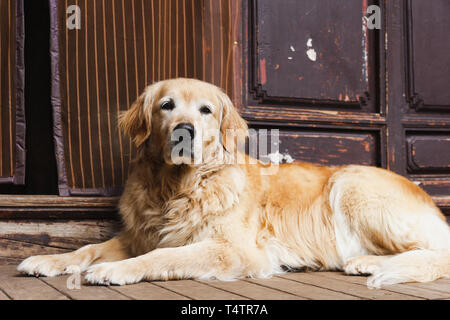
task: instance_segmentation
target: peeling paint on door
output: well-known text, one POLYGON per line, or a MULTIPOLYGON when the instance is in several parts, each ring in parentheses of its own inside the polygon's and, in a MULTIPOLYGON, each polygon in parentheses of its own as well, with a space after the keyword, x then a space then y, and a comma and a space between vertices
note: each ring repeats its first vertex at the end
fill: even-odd
POLYGON ((264 58, 260 60, 260 76, 261 84, 264 85, 265 85, 267 81, 266 64, 266 59, 264 58))
POLYGON ((309 38, 307 42, 308 51, 307 49, 306 53, 308 57, 311 61, 316 61, 317 59, 317 54, 314 48, 312 48, 312 38, 309 38))

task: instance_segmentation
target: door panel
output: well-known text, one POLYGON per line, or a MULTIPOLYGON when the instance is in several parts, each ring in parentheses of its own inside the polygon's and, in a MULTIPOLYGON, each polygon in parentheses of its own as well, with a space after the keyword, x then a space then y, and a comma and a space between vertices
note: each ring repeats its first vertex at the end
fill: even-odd
POLYGON ((23 4, 23 0, 2 0, 0 3, 0 183, 23 185, 25 182, 25 128, 24 95, 24 35, 23 4))
POLYGON ((390 114, 388 114, 388 152, 396 171, 417 182, 433 196, 444 197, 450 201, 450 142, 450 95, 449 91, 450 77, 450 59, 448 53, 450 49, 450 35, 448 31, 450 27, 446 14, 450 8, 448 1, 444 1, 405 0, 388 3, 387 30, 390 45, 387 54, 388 84, 390 89, 388 95, 390 114))
MULTIPOLYGON (((322 165, 337 165, 354 164, 356 158, 358 164, 380 166, 379 148, 379 132, 372 132, 322 129, 322 130, 303 128, 294 130, 291 128, 281 128, 279 131, 279 153, 290 156, 295 160, 318 163, 322 165)), ((267 136, 267 150, 271 153, 270 147, 271 141, 267 136)), ((256 127, 256 129, 262 129, 262 127, 256 127)))
POLYGON ((441 132, 436 132, 436 135, 431 135, 431 131, 426 134, 420 133, 407 133, 406 142, 407 140, 408 160, 408 173, 443 173, 447 174, 450 173, 450 132, 445 135, 441 132))
POLYGON ((315 1, 311 0, 304 1, 290 0, 282 1, 261 0, 250 2, 248 9, 249 20, 250 90, 252 94, 249 100, 249 104, 285 104, 299 107, 334 108, 340 110, 346 108, 373 113, 377 109, 376 100, 378 94, 374 85, 374 71, 376 67, 376 35, 368 30, 363 16, 368 4, 367 0, 352 0, 341 2, 330 0, 315 1))
POLYGON ((425 0, 408 0, 406 4, 406 29, 408 45, 407 49, 408 69, 408 98, 410 107, 418 111, 429 111, 450 112, 450 91, 449 89, 450 79, 450 43, 449 38, 450 20, 446 18, 445 13, 450 11, 450 2, 445 0, 433 0, 432 2, 425 0))

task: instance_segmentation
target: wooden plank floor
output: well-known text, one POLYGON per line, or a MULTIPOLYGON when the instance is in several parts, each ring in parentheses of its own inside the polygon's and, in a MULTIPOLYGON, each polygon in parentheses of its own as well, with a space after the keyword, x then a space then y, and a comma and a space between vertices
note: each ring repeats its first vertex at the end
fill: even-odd
POLYGON ((125 286, 93 286, 81 284, 80 289, 70 289, 77 285, 74 277, 66 276, 51 278, 38 278, 19 275, 16 271, 14 266, 0 266, 0 300, 8 300, 12 299, 23 300, 135 300, 245 300, 359 300, 369 299, 378 300, 413 300, 436 299, 450 299, 450 280, 443 279, 427 284, 421 284, 415 283, 390 286, 380 290, 372 290, 365 287, 366 277, 348 276, 338 272, 294 273, 288 273, 268 279, 258 280, 248 279, 232 282, 186 280, 162 282, 146 282, 125 286))

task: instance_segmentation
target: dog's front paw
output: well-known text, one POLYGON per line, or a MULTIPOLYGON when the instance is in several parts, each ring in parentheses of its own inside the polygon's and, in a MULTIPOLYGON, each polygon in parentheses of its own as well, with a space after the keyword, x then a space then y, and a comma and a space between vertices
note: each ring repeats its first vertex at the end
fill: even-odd
POLYGON ((135 259, 129 259, 124 261, 101 263, 88 268, 85 278, 88 283, 106 285, 123 285, 137 283, 144 279, 145 275, 145 266, 135 259))
POLYGON ((369 275, 375 273, 379 268, 379 263, 377 257, 367 256, 358 256, 360 257, 355 257, 348 260, 345 265, 344 268, 345 273, 351 275, 369 275))
POLYGON ((79 266, 71 265, 67 258, 63 255, 45 255, 41 256, 33 256, 26 259, 16 268, 20 273, 36 276, 42 276, 51 277, 63 274, 68 274, 81 271, 79 266))

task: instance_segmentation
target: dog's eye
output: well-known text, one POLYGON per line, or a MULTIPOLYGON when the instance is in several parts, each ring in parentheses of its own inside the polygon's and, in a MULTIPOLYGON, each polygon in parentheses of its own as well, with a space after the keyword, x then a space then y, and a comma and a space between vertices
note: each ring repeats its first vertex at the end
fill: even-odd
POLYGON ((212 113, 211 109, 207 106, 204 106, 200 108, 200 112, 203 114, 210 114, 212 113))
POLYGON ((166 110, 170 111, 174 109, 175 108, 175 104, 171 101, 166 101, 168 102, 164 102, 161 106, 162 111, 163 110, 166 110))

